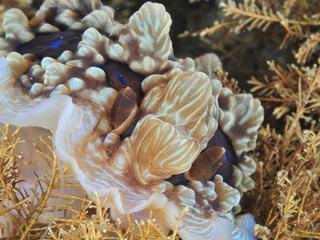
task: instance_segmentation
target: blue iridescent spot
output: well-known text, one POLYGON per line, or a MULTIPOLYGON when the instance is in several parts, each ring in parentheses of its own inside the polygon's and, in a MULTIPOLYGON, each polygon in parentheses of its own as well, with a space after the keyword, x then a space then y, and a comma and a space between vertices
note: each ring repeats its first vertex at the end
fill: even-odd
POLYGON ((117 77, 123 84, 127 84, 127 82, 118 72, 114 72, 113 75, 117 77))
POLYGON ((176 177, 176 181, 178 185, 179 184, 181 180, 181 175, 179 175, 176 177))
POLYGON ((130 129, 129 130, 129 134, 131 134, 135 126, 136 125, 132 125, 130 129))
MULTIPOLYGON (((232 157, 230 152, 227 148, 226 150, 228 155, 231 160, 232 157)), ((226 156, 225 154, 223 161, 224 164, 226 161, 226 156)))
POLYGON ((55 48, 60 46, 63 41, 64 40, 60 40, 56 41, 51 44, 45 47, 50 48, 55 48))

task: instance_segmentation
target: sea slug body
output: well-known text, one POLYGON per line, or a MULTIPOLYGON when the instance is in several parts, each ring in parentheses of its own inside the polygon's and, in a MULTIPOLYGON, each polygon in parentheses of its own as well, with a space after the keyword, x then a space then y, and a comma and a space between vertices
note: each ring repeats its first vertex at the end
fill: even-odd
POLYGON ((101 200, 107 198, 104 207, 110 208, 113 218, 122 217, 128 213, 142 215, 151 209, 162 225, 168 229, 176 225, 177 218, 186 206, 190 209, 182 219, 178 233, 183 239, 255 239, 253 232, 254 219, 250 214, 238 215, 240 199, 243 193, 253 188, 254 183, 250 176, 255 170, 255 161, 245 154, 255 147, 258 129, 263 120, 263 109, 259 101, 248 94, 233 94, 231 90, 222 86, 214 72, 222 65, 215 54, 207 54, 195 59, 179 59, 174 57, 169 32, 172 20, 162 4, 147 2, 131 16, 127 24, 120 24, 114 20, 113 9, 96 0, 46 0, 33 18, 29 21, 19 9, 8 10, 4 17, 5 38, 0 41, 0 122, 25 127, 38 127, 53 130, 53 144, 58 158, 72 169, 74 178, 80 183, 92 200, 97 192, 101 200))

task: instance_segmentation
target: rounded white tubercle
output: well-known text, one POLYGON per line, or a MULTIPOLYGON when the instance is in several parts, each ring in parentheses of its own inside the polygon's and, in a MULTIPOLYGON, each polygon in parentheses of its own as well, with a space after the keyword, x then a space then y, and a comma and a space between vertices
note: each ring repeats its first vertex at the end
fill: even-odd
POLYGON ((78 91, 85 88, 86 86, 85 81, 79 78, 75 77, 70 79, 66 82, 66 85, 69 89, 72 93, 73 92, 78 91))
POLYGON ((43 76, 45 71, 44 70, 40 65, 36 64, 32 66, 31 66, 28 72, 30 73, 30 77, 35 78, 39 78, 40 81, 43 80, 42 77, 43 76))
POLYGON ((116 98, 118 94, 118 91, 112 88, 109 87, 105 87, 98 90, 100 95, 100 96, 103 106, 108 114, 109 112, 110 114, 111 109, 116 98))
POLYGON ((59 29, 59 28, 52 25, 48 23, 44 23, 38 30, 39 32, 44 33, 52 33, 61 31, 59 29))
POLYGON ((89 63, 88 62, 81 59, 74 59, 76 60, 71 60, 66 63, 66 66, 71 67, 86 68, 90 67, 89 66, 89 63))
POLYGON ((60 62, 65 63, 71 60, 73 56, 73 55, 72 51, 68 50, 65 50, 58 58, 58 59, 60 62))
POLYGON ((49 57, 44 57, 41 61, 41 67, 46 70, 47 67, 51 64, 57 62, 57 60, 53 58, 49 57))
POLYGON ((49 96, 51 97, 63 95, 69 95, 70 93, 69 89, 63 84, 59 84, 50 94, 49 96))
POLYGON ((92 67, 88 68, 85 72, 87 78, 94 80, 99 83, 105 83, 106 79, 106 75, 104 71, 101 68, 97 67, 92 67))
POLYGON ((19 79, 23 87, 30 88, 32 85, 28 76, 24 74, 24 75, 21 76, 20 79, 19 79))
POLYGON ((30 90, 30 94, 35 95, 39 95, 44 90, 45 86, 44 84, 40 83, 34 83, 31 88, 30 90))

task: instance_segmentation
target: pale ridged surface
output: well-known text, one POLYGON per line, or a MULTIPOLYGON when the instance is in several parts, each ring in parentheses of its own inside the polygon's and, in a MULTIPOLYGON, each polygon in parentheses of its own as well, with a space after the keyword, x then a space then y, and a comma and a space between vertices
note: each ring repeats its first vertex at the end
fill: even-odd
POLYGON ((195 201, 196 195, 194 190, 188 187, 182 186, 184 185, 180 185, 176 187, 175 187, 173 191, 174 195, 172 198, 177 201, 186 205, 186 206, 190 206, 193 207, 196 203, 196 199, 195 201))
POLYGON ((50 94, 49 96, 52 97, 63 95, 67 95, 71 94, 70 90, 63 84, 59 84, 50 94))
POLYGON ((114 23, 112 17, 111 19, 107 12, 100 10, 95 10, 89 14, 82 19, 82 22, 87 26, 93 27, 94 28, 101 32, 105 33, 110 34, 113 28, 114 23))
POLYGON ((87 68, 89 66, 87 61, 80 59, 76 59, 78 60, 72 60, 68 61, 65 65, 69 67, 83 68, 87 68))
POLYGON ((254 149, 256 142, 257 136, 257 132, 262 122, 264 117, 264 113, 263 108, 259 100, 255 99, 249 94, 241 94, 233 95, 230 89, 223 88, 219 97, 219 106, 222 110, 219 119, 219 123, 224 131, 228 136, 231 140, 235 151, 238 157, 244 152, 254 149))
POLYGON ((233 236, 233 240, 256 240, 256 238, 254 235, 253 230, 255 223, 256 225, 254 218, 251 214, 243 214, 236 217, 235 218, 235 222, 233 232, 232 231, 233 236))
POLYGON ((85 87, 82 87, 84 88, 77 90, 79 91, 75 93, 76 99, 79 101, 74 101, 79 105, 84 106, 89 108, 95 113, 99 116, 103 118, 102 114, 103 115, 105 115, 105 109, 103 108, 101 96, 97 90, 85 87))
POLYGON ((192 209, 190 213, 186 213, 182 221, 182 224, 187 227, 179 232, 180 236, 185 240, 192 240, 196 239, 201 240, 213 239, 222 240, 231 240, 232 238, 230 229, 232 228, 232 224, 229 219, 220 217, 213 212, 210 218, 208 218, 203 215, 202 210, 192 209))
POLYGON ((245 174, 237 167, 233 165, 233 180, 234 185, 241 193, 246 192, 253 189, 255 185, 254 186, 254 181, 249 176, 245 174))
POLYGON ((190 168, 192 162, 201 150, 199 142, 191 138, 187 138, 179 134, 179 132, 171 125, 156 118, 156 117, 149 115, 140 120, 138 124, 135 128, 131 136, 125 140, 123 145, 120 149, 120 154, 124 155, 129 166, 131 163, 133 174, 136 180, 143 184, 151 183, 171 176, 172 175, 184 172, 190 168))
POLYGON ((47 85, 52 86, 56 86, 62 83, 68 79, 69 75, 69 68, 65 65, 61 63, 50 63, 46 68, 45 76, 44 79, 44 83, 47 85))
POLYGON ((222 85, 220 81, 215 79, 211 79, 212 90, 213 102, 212 106, 209 110, 209 113, 214 116, 215 119, 219 119, 219 105, 218 100, 220 93, 222 89, 222 85))
POLYGON ((41 83, 34 83, 31 88, 30 91, 31 94, 36 95, 40 94, 43 90, 45 87, 45 85, 41 83))
POLYGON ((73 56, 73 53, 71 51, 67 50, 65 51, 61 54, 57 60, 62 63, 65 63, 71 60, 73 56))
POLYGON ((195 59, 195 68, 198 72, 199 71, 206 73, 211 79, 217 78, 216 71, 217 73, 218 69, 222 69, 222 64, 220 60, 216 54, 212 53, 208 53, 196 58, 195 59))
POLYGON ((193 137, 201 141, 205 145, 214 132, 217 126, 216 121, 208 114, 208 110, 211 108, 210 103, 212 103, 211 88, 210 80, 208 78, 205 74, 198 72, 192 72, 188 73, 182 73, 178 74, 166 85, 161 85, 152 89, 151 91, 147 93, 141 105, 141 107, 143 114, 148 114, 150 113, 160 115, 163 120, 170 123, 178 128, 181 127, 188 129, 188 134, 193 137))
POLYGON ((108 19, 102 15, 106 15, 113 19, 114 12, 113 9, 107 6, 103 6, 99 0, 46 0, 36 14, 36 19, 34 19, 39 32, 47 32, 51 27, 55 33, 56 29, 52 26, 45 27, 46 23, 45 20, 47 15, 53 15, 57 14, 55 17, 55 21, 68 27, 72 29, 78 30, 82 30, 86 29, 90 27, 96 27, 101 26, 100 30, 105 29, 109 31, 110 29, 107 25, 103 26, 103 22, 108 19), (82 17, 87 16, 93 12, 95 15, 95 10, 102 11, 98 16, 96 14, 97 19, 93 19, 92 17, 87 17, 90 19, 83 20, 82 17), (59 8, 59 11, 55 12, 54 9, 59 8))
POLYGON ((40 65, 36 64, 34 65, 33 65, 29 68, 28 72, 30 75, 30 77, 35 78, 33 79, 39 78, 41 82, 42 79, 40 78, 44 75, 45 71, 40 65))
POLYGON ((1 78, 0 85, 0 93, 1 95, 7 92, 11 90, 8 88, 12 87, 16 80, 15 79, 5 58, 1 56, 0 61, 0 74, 1 78))
POLYGON ((29 26, 29 22, 27 18, 21 10, 17 9, 11 9, 5 12, 3 22, 3 26, 5 33, 6 38, 9 39, 17 41, 20 43, 22 43, 26 42, 30 40, 35 36, 33 32, 30 30, 29 26))
MULTIPOLYGON (((0 75, 1 79, 0 84, 0 118, 2 122, 7 122, 9 117, 9 119, 15 117, 16 113, 16 111, 21 109, 15 109, 15 105, 19 105, 16 100, 14 96, 15 94, 13 87, 16 81, 4 57, 0 57, 0 75)), ((26 102, 24 104, 28 104, 28 99, 25 99, 26 102)))
POLYGON ((77 57, 84 58, 92 62, 93 65, 103 64, 105 62, 104 53, 105 49, 104 51, 105 40, 103 36, 95 29, 93 28, 89 28, 89 29, 85 31, 82 37, 82 41, 80 42, 78 46, 77 57))
MULTIPOLYGON (((179 226, 181 228, 178 232, 181 238, 185 240, 195 240, 193 239, 202 240, 229 240, 233 239, 232 234, 233 225, 231 221, 226 218, 220 217, 213 211, 209 211, 206 216, 204 213, 205 210, 196 208, 191 208, 188 212, 184 214, 179 226)), ((167 225, 171 226, 175 226, 177 219, 180 215, 184 207, 171 201, 170 201, 161 208, 155 210, 152 212, 163 221, 167 225)))
POLYGON ((245 156, 239 164, 239 168, 247 175, 250 175, 254 173, 256 168, 256 164, 253 158, 249 157, 250 156, 245 156))
POLYGON ((14 52, 12 52, 7 56, 6 61, 9 67, 14 78, 19 78, 22 74, 26 72, 26 70, 30 67, 31 63, 25 58, 18 53, 14 52))
POLYGON ((104 71, 100 68, 96 67, 91 67, 86 70, 85 69, 85 74, 86 78, 92 81, 94 81, 98 82, 102 84, 105 83, 106 79, 106 75, 104 71))
POLYGON ((49 33, 58 32, 60 31, 59 28, 56 27, 50 24, 45 23, 45 24, 42 25, 38 30, 39 32, 44 33, 49 33))
MULTIPOLYGON (((169 35, 171 20, 170 15, 165 10, 164 5, 148 2, 141 7, 140 10, 130 17, 128 24, 129 27, 132 31, 135 39, 139 45, 140 55, 132 56, 132 60, 129 64, 132 69, 139 72, 152 72, 154 73, 161 70, 166 67, 168 57, 170 53, 171 45, 171 41, 169 35)), ((125 44, 127 42, 120 42, 121 44, 125 44)), ((130 41, 129 39, 125 41, 130 41)))
POLYGON ((217 194, 219 203, 219 209, 224 212, 228 212, 229 211, 235 206, 239 204, 240 198, 240 194, 238 190, 230 186, 224 182, 223 183, 223 179, 220 175, 216 175, 214 179, 215 186, 215 190, 217 194))
POLYGON ((59 62, 55 59, 50 57, 44 57, 41 61, 41 66, 45 71, 46 69, 51 63, 54 63, 59 62))
POLYGON ((63 24, 67 25, 66 26, 70 27, 76 23, 78 16, 78 15, 71 10, 69 9, 65 9, 58 15, 57 16, 55 20, 60 23, 63 24))
POLYGON ((193 59, 189 57, 182 59, 177 59, 178 65, 175 64, 177 63, 173 63, 173 64, 185 71, 199 71, 195 69, 195 63, 194 59, 193 59))
POLYGON ((246 191, 251 190, 254 188, 255 184, 253 180, 249 175, 253 174, 256 168, 256 164, 254 160, 250 157, 246 155, 239 161, 238 167, 234 166, 233 167, 233 172, 232 181, 234 185, 240 192, 241 193, 248 192, 246 191))
POLYGON ((72 94, 72 92, 76 92, 82 89, 85 89, 86 87, 85 81, 79 78, 74 77, 74 78, 69 79, 65 84, 71 92, 72 94))
POLYGON ((107 113, 110 114, 111 109, 118 93, 117 91, 112 88, 108 87, 104 87, 99 90, 99 93, 101 97, 102 104, 104 107, 107 113))
POLYGON ((168 72, 164 74, 154 74, 145 78, 141 84, 142 91, 145 93, 147 93, 151 91, 157 91, 156 87, 160 87, 160 89, 164 87, 164 85, 168 84, 170 81, 172 79, 179 74, 181 74, 183 71, 180 69, 173 69, 173 70, 168 72))
POLYGON ((110 39, 106 38, 105 45, 106 52, 109 58, 122 62, 128 62, 128 57, 129 59, 130 52, 126 47, 121 45, 116 42, 115 42, 110 39))
POLYGON ((0 57, 4 57, 10 52, 14 49, 14 48, 7 39, 0 38, 0 57))
POLYGON ((90 12, 101 7, 102 5, 103 4, 99 1, 101 0, 60 0, 58 1, 60 9, 61 8, 65 8, 70 9, 74 11, 79 11, 79 10, 85 13, 86 12, 90 12))
POLYGON ((215 210, 219 211, 215 205, 219 206, 220 202, 218 202, 220 200, 216 198, 218 197, 218 196, 216 192, 216 187, 214 182, 210 181, 202 181, 204 182, 196 181, 191 181, 190 186, 196 193, 196 201, 197 205, 195 206, 202 208, 207 210, 205 211, 215 211, 215 210), (218 203, 219 204, 215 204, 217 201, 218 203))

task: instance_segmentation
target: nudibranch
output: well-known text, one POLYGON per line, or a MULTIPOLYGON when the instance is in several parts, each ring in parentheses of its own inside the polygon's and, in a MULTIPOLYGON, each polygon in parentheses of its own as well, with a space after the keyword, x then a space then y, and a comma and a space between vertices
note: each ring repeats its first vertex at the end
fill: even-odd
POLYGON ((238 215, 241 195, 255 186, 250 176, 255 170, 255 161, 245 154, 255 147, 258 129, 263 120, 263 109, 259 101, 248 94, 234 94, 227 88, 223 87, 215 72, 222 65, 215 54, 207 54, 195 59, 179 59, 174 57, 169 32, 172 20, 162 4, 147 2, 131 17, 126 25, 115 22, 113 9, 96 0, 46 0, 30 21, 19 9, 8 10, 4 16, 5 38, 0 39, 0 100, 0 122, 25 127, 38 127, 53 130, 53 145, 59 159, 72 169, 73 175, 92 199, 96 192, 101 199, 107 198, 104 207, 110 208, 113 218, 121 217, 129 213, 141 217, 151 209, 161 225, 172 228, 185 207, 190 208, 180 222, 178 233, 183 239, 254 239, 253 231, 254 219, 250 214, 238 215))

